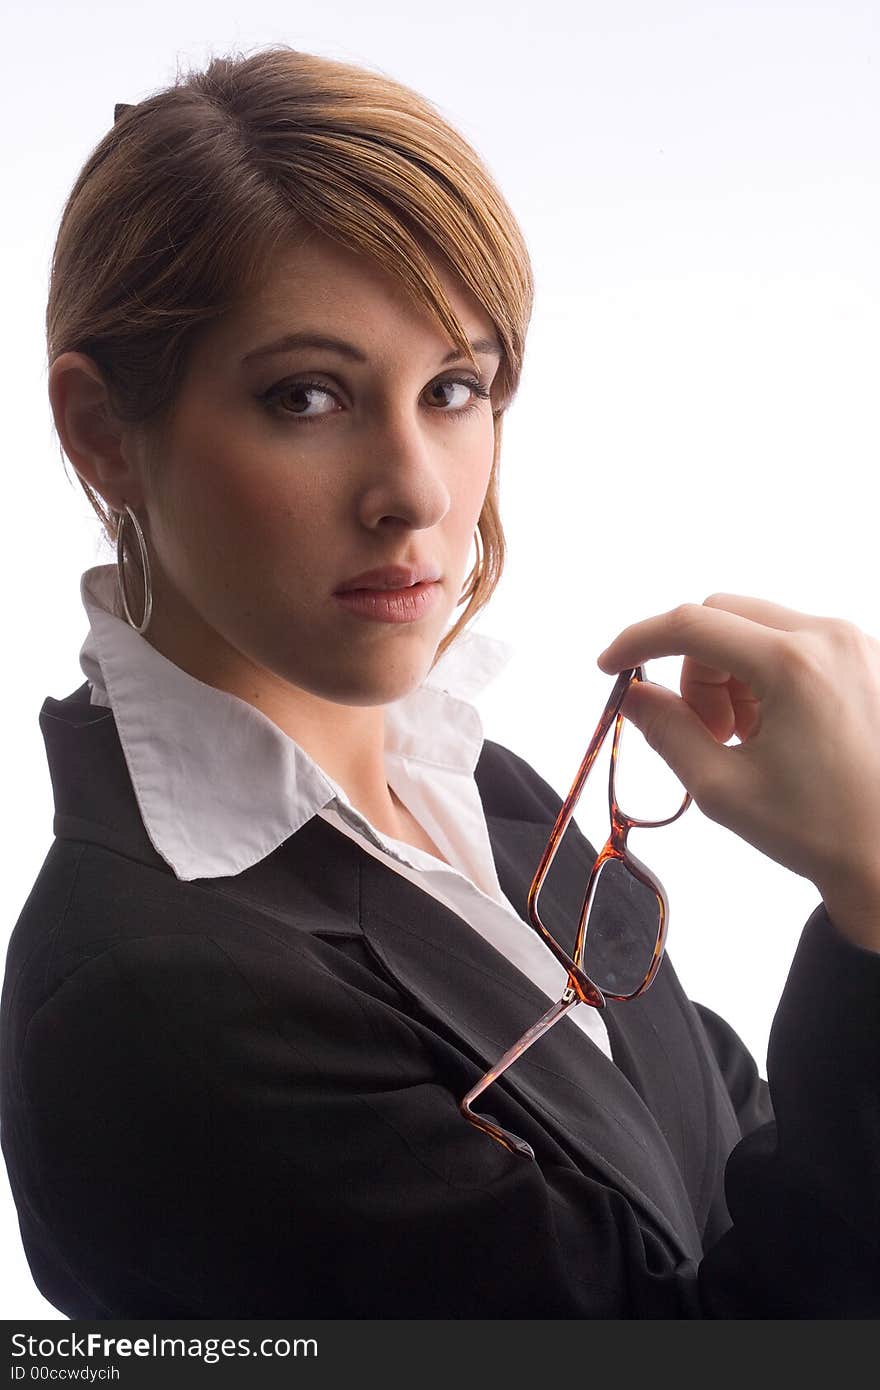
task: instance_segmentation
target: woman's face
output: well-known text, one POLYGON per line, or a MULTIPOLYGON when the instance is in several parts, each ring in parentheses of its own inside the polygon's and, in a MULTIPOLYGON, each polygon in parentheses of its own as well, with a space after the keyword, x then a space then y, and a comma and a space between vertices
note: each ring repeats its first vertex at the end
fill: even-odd
MULTIPOLYGON (((478 351, 479 376, 398 282, 372 262, 317 234, 278 258, 269 282, 247 307, 210 328, 198 344, 184 382, 155 493, 143 491, 155 604, 146 639, 192 674, 259 704, 280 696, 279 683, 297 686, 323 699, 350 705, 380 705, 402 697, 423 680, 456 607, 473 561, 473 538, 491 473, 494 445, 492 402, 473 391, 473 383, 489 392, 499 364, 498 352, 478 351), (365 620, 344 608, 333 595, 344 581, 366 570, 392 563, 435 565, 440 573, 439 598, 424 616, 405 624, 365 620), (291 333, 339 339, 364 358, 326 346, 290 346, 270 353, 262 350, 291 333)), ((492 323, 448 268, 435 261, 435 270, 470 339, 497 340, 492 323)))

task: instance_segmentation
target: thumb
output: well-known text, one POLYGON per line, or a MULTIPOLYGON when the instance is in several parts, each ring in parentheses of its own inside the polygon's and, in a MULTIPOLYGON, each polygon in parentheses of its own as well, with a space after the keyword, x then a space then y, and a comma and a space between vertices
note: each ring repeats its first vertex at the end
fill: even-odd
POLYGON ((666 688, 646 680, 632 682, 621 707, 624 716, 639 729, 649 745, 664 760, 700 807, 706 809, 701 800, 703 789, 710 786, 716 790, 730 783, 730 801, 735 798, 734 779, 737 771, 727 749, 715 739, 702 720, 685 701, 666 688))

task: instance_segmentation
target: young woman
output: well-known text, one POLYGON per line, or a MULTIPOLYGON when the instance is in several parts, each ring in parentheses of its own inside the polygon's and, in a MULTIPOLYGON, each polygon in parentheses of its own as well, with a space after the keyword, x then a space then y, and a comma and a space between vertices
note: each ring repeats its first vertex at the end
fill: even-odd
MULTIPOLYGON (((854 626, 723 593, 632 625, 599 659, 610 676, 660 655, 683 655, 682 697, 627 677, 623 707, 706 813, 814 884, 823 899, 809 919, 774 1023, 767 1085, 730 1027, 686 998, 666 957, 648 988, 598 992, 574 933, 595 850, 573 825, 557 855, 557 882, 535 931, 529 890, 563 801, 519 755, 484 736, 469 696, 499 668, 501 645, 466 630, 498 584, 505 554, 497 496, 502 419, 519 381, 534 284, 515 218, 476 155, 425 100, 383 76, 279 46, 235 61, 221 59, 118 115, 76 179, 57 234, 47 313, 50 397, 61 445, 118 555, 81 578, 90 631, 80 654, 85 683, 40 711, 55 797, 54 840, 11 937, 3 989, 2 1142, 28 1260, 41 1293, 70 1318, 875 1316, 880 1310, 877 1063, 880 1056, 880 649, 854 626), (575 1007, 497 1078, 471 1111, 462 1101, 549 1007, 575 1007)), ((605 900, 625 940, 654 947, 658 896, 630 903, 621 891, 605 900)))

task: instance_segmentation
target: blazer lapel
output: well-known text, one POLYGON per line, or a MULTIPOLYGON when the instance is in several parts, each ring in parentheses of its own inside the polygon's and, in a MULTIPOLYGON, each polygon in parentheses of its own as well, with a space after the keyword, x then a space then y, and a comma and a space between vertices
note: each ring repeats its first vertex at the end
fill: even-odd
MULTIPOLYGON (((595 1048, 570 1018, 563 1018, 480 1097, 476 1106, 531 1142, 533 1138, 498 1112, 498 1088, 512 1095, 574 1157, 579 1166, 620 1189, 648 1215, 682 1256, 699 1259, 703 1250, 680 1171, 654 1117, 619 1068, 595 1048)), ((478 1060, 472 1079, 477 1080, 546 1010, 551 1000, 455 913, 370 855, 362 855, 360 926, 383 966, 426 1012, 462 1041, 478 1060)), ((501 887, 521 917, 527 922, 526 896, 551 827, 489 815, 487 822, 501 887)), ((566 857, 564 840, 539 900, 542 919, 563 947, 569 949, 583 893, 587 879, 575 853, 566 857)))

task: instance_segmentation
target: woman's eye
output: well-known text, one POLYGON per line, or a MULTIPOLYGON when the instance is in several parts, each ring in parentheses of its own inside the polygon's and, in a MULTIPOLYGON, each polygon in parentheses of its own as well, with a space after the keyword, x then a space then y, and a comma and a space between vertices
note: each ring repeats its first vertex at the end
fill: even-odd
MULTIPOLYGON (((274 384, 260 397, 274 413, 310 423, 336 412, 330 411, 307 413, 303 410, 279 404, 286 398, 301 402, 313 394, 337 401, 336 394, 321 382, 310 380, 301 379, 274 384)), ((425 391, 430 395, 446 391, 458 386, 465 395, 464 401, 457 406, 449 404, 449 398, 429 407, 436 413, 458 418, 468 415, 491 396, 489 389, 475 377, 440 380, 431 384, 425 391)))
MULTIPOLYGON (((275 409, 280 409, 277 404, 282 398, 288 397, 299 400, 314 393, 332 399, 334 395, 329 389, 319 382, 299 380, 301 381, 283 382, 273 386, 263 395, 262 399, 275 409)), ((314 414, 307 415, 298 409, 291 410, 284 406, 282 413, 309 420, 317 418, 314 414)))
POLYGON ((441 391, 457 387, 467 393, 462 402, 457 408, 453 406, 443 413, 457 414, 465 413, 474 407, 476 399, 481 396, 485 397, 488 393, 482 391, 480 384, 473 379, 449 379, 434 383, 428 388, 429 392, 441 391))

